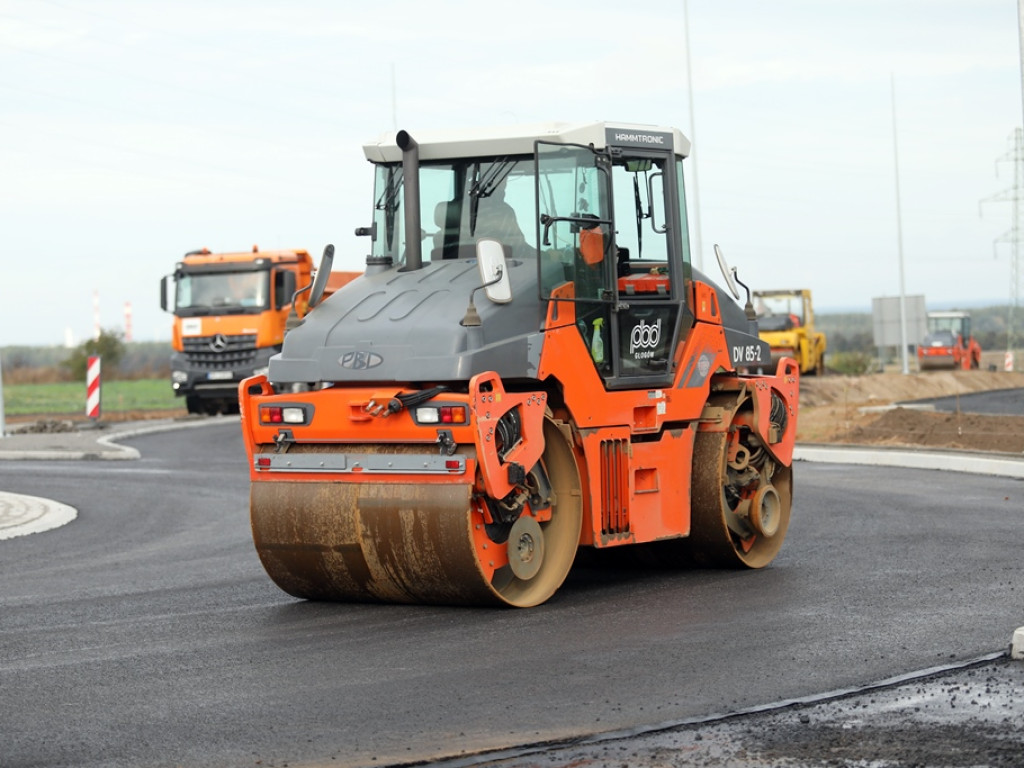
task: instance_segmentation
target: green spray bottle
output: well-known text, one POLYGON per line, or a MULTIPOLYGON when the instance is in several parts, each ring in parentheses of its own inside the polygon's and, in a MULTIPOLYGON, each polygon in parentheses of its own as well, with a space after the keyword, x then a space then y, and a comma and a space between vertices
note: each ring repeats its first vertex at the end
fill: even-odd
POLYGON ((593 333, 591 341, 591 351, 592 357, 595 363, 600 364, 604 362, 604 344, 601 330, 603 325, 603 318, 596 318, 593 322, 593 333))

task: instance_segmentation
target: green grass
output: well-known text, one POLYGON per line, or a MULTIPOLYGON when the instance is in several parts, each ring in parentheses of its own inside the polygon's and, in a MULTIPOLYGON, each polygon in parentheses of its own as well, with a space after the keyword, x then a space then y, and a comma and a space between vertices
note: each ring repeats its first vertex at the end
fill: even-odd
MULTIPOLYGON (((84 417, 86 405, 86 386, 84 382, 59 382, 61 383, 3 385, 4 411, 9 416, 25 416, 81 413, 84 417)), ((101 389, 101 414, 139 410, 163 410, 184 408, 184 400, 174 396, 169 380, 163 378, 117 381, 103 381, 101 389)))

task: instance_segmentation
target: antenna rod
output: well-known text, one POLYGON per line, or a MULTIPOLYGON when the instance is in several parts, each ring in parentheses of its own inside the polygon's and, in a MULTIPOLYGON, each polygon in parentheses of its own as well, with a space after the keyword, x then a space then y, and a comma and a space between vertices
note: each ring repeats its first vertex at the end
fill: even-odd
POLYGON ((900 292, 900 317, 902 374, 909 374, 909 369, 907 348, 908 344, 904 266, 900 198, 898 153, 894 75, 891 72, 891 86, 894 158, 896 202, 898 249, 900 292))

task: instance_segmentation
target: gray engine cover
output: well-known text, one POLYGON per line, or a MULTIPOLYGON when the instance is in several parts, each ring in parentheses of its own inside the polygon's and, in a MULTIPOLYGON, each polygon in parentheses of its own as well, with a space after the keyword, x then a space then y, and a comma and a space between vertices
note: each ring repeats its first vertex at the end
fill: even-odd
POLYGON ((332 382, 421 382, 464 381, 478 373, 491 370, 506 378, 535 377, 539 363, 545 307, 537 295, 537 267, 535 259, 516 259, 506 262, 514 300, 507 304, 494 304, 481 289, 474 294, 474 302, 483 323, 478 329, 461 326, 473 290, 482 284, 475 258, 430 262, 417 271, 403 272, 393 269, 353 280, 308 314, 301 324, 287 334, 281 353, 270 360, 268 379, 276 384, 332 382))

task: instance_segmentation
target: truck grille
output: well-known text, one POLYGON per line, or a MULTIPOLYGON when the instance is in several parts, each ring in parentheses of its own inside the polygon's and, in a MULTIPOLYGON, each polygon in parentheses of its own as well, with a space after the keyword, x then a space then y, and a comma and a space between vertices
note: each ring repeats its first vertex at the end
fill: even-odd
POLYGON ((196 367, 211 369, 231 369, 253 364, 256 358, 256 335, 228 335, 218 334, 214 336, 191 337, 183 339, 184 354, 189 364, 196 367))

